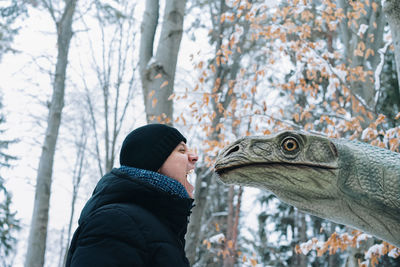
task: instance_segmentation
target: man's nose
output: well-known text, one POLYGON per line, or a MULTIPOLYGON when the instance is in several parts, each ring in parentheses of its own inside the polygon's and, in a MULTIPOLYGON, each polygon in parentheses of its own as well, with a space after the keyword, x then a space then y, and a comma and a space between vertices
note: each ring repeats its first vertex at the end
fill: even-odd
POLYGON ((194 153, 189 153, 189 161, 194 164, 194 163, 198 161, 198 155, 194 153))

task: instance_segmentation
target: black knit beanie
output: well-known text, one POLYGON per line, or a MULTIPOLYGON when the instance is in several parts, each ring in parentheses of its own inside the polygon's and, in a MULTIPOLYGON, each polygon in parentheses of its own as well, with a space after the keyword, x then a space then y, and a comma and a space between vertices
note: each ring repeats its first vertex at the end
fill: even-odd
POLYGON ((120 153, 120 164, 127 166, 148 170, 156 172, 163 164, 172 152, 181 141, 186 143, 186 139, 176 128, 161 124, 150 124, 138 128, 129 133, 123 142, 120 153))

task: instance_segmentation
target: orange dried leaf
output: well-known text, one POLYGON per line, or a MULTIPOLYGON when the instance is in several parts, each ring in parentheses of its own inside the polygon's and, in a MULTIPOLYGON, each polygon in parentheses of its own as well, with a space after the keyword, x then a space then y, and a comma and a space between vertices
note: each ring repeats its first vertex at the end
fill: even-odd
POLYGON ((267 105, 265 101, 263 101, 263 111, 266 112, 267 110, 267 105))
POLYGON ((210 68, 214 74, 216 71, 216 69, 214 65, 212 64, 211 63, 210 68))
POLYGON ((271 133, 271 131, 269 130, 264 130, 263 133, 265 135, 270 135, 271 133))
POLYGON ((223 13, 221 16, 220 22, 221 24, 225 21, 226 17, 225 13, 224 15, 223 13))
POLYGON ((348 112, 343 108, 340 108, 335 112, 338 114, 344 115, 348 112))
POLYGON ((339 104, 335 101, 331 101, 331 106, 333 109, 337 109, 339 106, 339 104))
POLYGON ((365 59, 367 59, 370 55, 374 56, 374 50, 373 50, 369 48, 369 50, 368 48, 365 55, 365 59))
POLYGON ((186 121, 184 117, 183 118, 183 114, 180 115, 182 116, 180 116, 182 120, 184 125, 186 126, 186 121))
POLYGON ((252 266, 256 266, 258 263, 256 259, 250 259, 251 264, 252 266))
POLYGON ((300 245, 298 244, 296 244, 295 249, 296 254, 300 254, 301 252, 300 245))
POLYGON ((297 113, 293 115, 293 117, 295 121, 295 122, 299 122, 299 113, 298 115, 297 113))
POLYGON ((313 130, 314 129, 314 125, 311 123, 307 123, 304 127, 304 128, 306 131, 309 130, 313 130))
POLYGON ((382 114, 379 114, 379 115, 375 122, 376 124, 380 124, 385 121, 386 116, 382 114))
POLYGON ((162 88, 168 85, 168 81, 164 81, 161 85, 160 88, 162 88))
POLYGON ((374 2, 372 2, 372 7, 375 13, 377 11, 378 5, 374 2))
POLYGON ((155 90, 152 90, 148 95, 149 100, 155 93, 155 90))
POLYGON ((152 101, 152 107, 154 108, 155 107, 157 103, 157 99, 155 97, 152 101))
POLYGON ((175 98, 175 94, 174 93, 172 94, 168 97, 168 100, 171 100, 175 98))

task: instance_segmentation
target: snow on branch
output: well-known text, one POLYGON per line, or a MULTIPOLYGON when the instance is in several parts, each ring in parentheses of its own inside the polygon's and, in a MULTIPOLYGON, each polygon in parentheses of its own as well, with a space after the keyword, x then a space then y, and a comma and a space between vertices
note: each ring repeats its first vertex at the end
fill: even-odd
MULTIPOLYGON (((305 255, 312 250, 316 250, 318 257, 322 256, 325 252, 329 251, 329 254, 335 254, 338 249, 345 251, 349 246, 354 247, 359 247, 360 242, 365 241, 372 236, 360 232, 355 230, 351 234, 345 233, 339 234, 335 232, 329 237, 327 241, 322 241, 315 238, 306 242, 296 245, 295 251, 299 254, 301 253, 305 255)), ((400 256, 400 249, 384 241, 380 244, 376 244, 370 247, 366 253, 365 251, 365 261, 359 263, 360 267, 374 266, 379 263, 379 258, 387 254, 389 257, 396 258, 400 256)))

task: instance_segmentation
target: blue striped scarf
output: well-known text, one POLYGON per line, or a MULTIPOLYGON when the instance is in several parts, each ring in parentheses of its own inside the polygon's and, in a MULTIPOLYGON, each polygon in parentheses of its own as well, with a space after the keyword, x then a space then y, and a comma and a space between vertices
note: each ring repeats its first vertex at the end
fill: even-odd
POLYGON ((134 179, 139 179, 148 183, 170 194, 178 196, 182 198, 190 198, 184 186, 179 182, 169 177, 159 173, 142 169, 121 165, 119 170, 127 174, 134 179))

